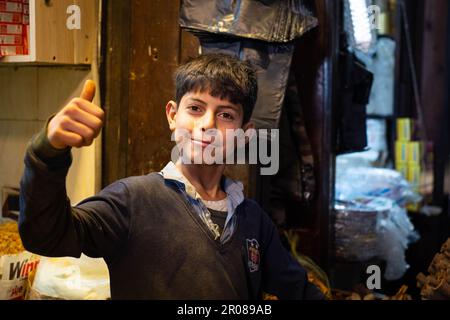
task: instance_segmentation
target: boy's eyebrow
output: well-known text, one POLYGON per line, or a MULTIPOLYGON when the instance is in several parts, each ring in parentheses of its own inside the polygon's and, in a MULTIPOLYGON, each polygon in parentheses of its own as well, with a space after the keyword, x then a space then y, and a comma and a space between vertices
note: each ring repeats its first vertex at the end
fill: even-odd
POLYGON ((238 107, 234 105, 219 105, 218 108, 221 109, 227 108, 232 109, 237 112, 239 113, 241 112, 241 108, 238 107))
POLYGON ((189 98, 189 100, 195 101, 200 103, 206 105, 207 103, 200 99, 194 98, 189 98))
MULTIPOLYGON (((219 105, 218 108, 229 108, 234 110, 240 113, 241 109, 238 107, 237 107, 234 105, 228 104, 230 105, 219 105)), ((208 104, 204 101, 200 99, 196 98, 191 98, 190 96, 189 100, 197 102, 203 104, 203 105, 207 105, 208 104)))

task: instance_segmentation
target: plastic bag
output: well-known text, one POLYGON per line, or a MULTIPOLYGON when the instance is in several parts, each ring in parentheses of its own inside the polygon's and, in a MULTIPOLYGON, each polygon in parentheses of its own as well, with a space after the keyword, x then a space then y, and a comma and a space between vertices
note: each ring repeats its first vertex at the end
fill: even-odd
POLYGON ((28 275, 38 266, 40 257, 25 250, 19 236, 17 223, 15 221, 8 219, 0 218, 0 300, 20 300, 24 299, 27 288, 27 281, 28 275))
POLYGON ((388 169, 364 167, 337 167, 336 174, 336 200, 351 201, 358 198, 367 196, 388 198, 396 202, 397 205, 403 206, 420 202, 422 198, 418 193, 414 192, 411 185, 403 177, 399 172, 388 169))
POLYGON ((40 264, 36 272, 33 284, 28 297, 29 300, 57 299, 72 300, 104 300, 110 298, 109 273, 106 264, 103 259, 95 259, 82 255, 79 259, 66 257, 64 258, 46 258, 42 257, 40 264))
POLYGON ((415 230, 407 214, 405 209, 394 204, 388 217, 380 221, 379 236, 382 241, 380 241, 379 256, 386 261, 386 269, 384 274, 385 280, 395 280, 402 277, 409 267, 406 261, 405 252, 409 244, 418 240, 419 236, 415 230))

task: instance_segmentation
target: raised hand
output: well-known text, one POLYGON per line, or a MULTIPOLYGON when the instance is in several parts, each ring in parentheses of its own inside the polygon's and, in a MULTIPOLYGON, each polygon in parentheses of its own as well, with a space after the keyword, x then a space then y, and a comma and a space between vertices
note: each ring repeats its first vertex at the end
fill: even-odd
POLYGON ((95 83, 91 80, 87 80, 79 98, 74 98, 55 115, 48 124, 47 131, 47 137, 53 147, 59 149, 63 149, 70 146, 78 148, 91 145, 93 141, 99 134, 103 126, 104 116, 104 111, 98 106, 92 103, 96 91, 95 83))

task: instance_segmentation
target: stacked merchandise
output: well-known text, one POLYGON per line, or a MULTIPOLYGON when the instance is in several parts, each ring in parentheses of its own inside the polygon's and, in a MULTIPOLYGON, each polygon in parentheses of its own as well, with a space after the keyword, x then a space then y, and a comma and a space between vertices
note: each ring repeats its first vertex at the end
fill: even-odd
POLYGON ((19 55, 27 55, 29 50, 28 46, 29 24, 29 0, 10 0, 6 1, 0 0, 0 57, 4 56, 19 55))
POLYGON ((419 237, 407 214, 405 207, 410 204, 414 204, 421 200, 420 196, 412 190, 411 185, 396 171, 387 169, 364 167, 338 166, 336 172, 336 189, 334 211, 334 223, 335 231, 334 252, 337 260, 347 262, 367 262, 372 259, 379 258, 386 262, 384 276, 385 280, 396 280, 402 277, 408 268, 405 255, 405 251, 410 243, 416 241, 419 237))
MULTIPOLYGON (((419 192, 419 188, 421 183, 421 152, 422 144, 418 141, 412 141, 412 120, 408 118, 399 118, 397 121, 397 136, 395 158, 395 164, 396 168, 413 187, 414 191, 419 192)), ((418 205, 409 205, 408 208, 411 211, 418 211, 418 205)))
POLYGON ((450 300, 450 237, 444 244, 441 249, 441 252, 435 255, 428 269, 429 274, 427 277, 421 272, 417 277, 418 285, 421 289, 421 295, 424 300, 450 300))
POLYGON ((379 251, 378 249, 379 245, 379 226, 382 215, 384 219, 389 214, 390 206, 383 205, 380 207, 370 203, 375 200, 378 204, 377 198, 371 198, 371 202, 364 198, 364 201, 353 201, 351 202, 337 201, 335 205, 335 254, 337 258, 347 261, 367 261, 377 256, 379 251))

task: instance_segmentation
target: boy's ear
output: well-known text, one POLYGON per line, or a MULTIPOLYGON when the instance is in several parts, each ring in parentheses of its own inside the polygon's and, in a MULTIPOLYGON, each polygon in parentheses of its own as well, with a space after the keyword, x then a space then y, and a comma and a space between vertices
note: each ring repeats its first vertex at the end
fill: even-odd
POLYGON ((176 122, 177 106, 176 102, 175 102, 171 100, 171 101, 168 102, 166 106, 166 114, 170 130, 173 131, 175 130, 176 126, 176 122))

